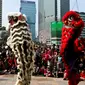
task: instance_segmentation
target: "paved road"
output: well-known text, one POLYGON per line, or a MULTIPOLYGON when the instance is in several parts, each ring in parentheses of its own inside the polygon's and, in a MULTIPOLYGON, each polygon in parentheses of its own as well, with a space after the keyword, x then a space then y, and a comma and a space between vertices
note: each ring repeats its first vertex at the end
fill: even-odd
MULTIPOLYGON (((61 78, 56 78, 42 77, 36 77, 32 76, 32 78, 31 85, 67 85, 67 81, 63 81, 63 79, 61 78)), ((16 81, 16 75, 0 75, 0 85, 14 85, 16 81)), ((78 84, 80 85, 85 85, 85 81, 83 81, 78 84)))

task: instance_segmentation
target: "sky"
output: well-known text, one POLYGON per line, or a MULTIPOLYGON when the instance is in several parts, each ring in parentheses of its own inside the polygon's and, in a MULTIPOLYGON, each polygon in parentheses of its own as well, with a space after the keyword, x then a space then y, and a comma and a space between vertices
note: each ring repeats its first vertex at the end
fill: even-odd
MULTIPOLYGON (((2 7, 3 7, 2 10, 2 25, 5 26, 6 26, 8 21, 7 18, 7 14, 10 12, 19 12, 20 6, 20 0, 2 0, 2 4, 3 2, 2 7)), ((36 1, 34 0, 27 0, 30 1, 36 1)))
POLYGON ((73 10, 81 12, 85 12, 85 0, 70 0, 70 10, 73 10))
MULTIPOLYGON (((2 9, 2 24, 3 26, 6 26, 8 21, 7 21, 7 15, 9 12, 18 12, 20 7, 20 0, 2 0, 3 2, 2 6, 3 6, 3 9, 2 9)), ((84 6, 85 6, 85 0, 70 0, 70 10, 75 10, 75 11, 85 12, 85 7, 84 6), (76 2, 77 1, 77 2, 76 2)), ((36 1, 36 0, 30 0, 30 1, 36 1)), ((29 1, 29 0, 28 0, 29 1)))
POLYGON ((2 25, 5 26, 6 26, 7 22, 8 22, 7 18, 7 14, 10 12, 16 12, 14 11, 18 12, 20 7, 20 3, 19 0, 2 0, 2 4, 3 2, 2 7, 2 25))

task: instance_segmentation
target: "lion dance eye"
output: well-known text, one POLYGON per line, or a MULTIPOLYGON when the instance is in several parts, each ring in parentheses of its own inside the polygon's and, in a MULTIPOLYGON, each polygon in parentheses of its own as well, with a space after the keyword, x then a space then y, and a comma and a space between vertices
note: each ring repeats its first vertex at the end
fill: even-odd
POLYGON ((71 15, 68 19, 70 21, 72 21, 74 19, 71 15))

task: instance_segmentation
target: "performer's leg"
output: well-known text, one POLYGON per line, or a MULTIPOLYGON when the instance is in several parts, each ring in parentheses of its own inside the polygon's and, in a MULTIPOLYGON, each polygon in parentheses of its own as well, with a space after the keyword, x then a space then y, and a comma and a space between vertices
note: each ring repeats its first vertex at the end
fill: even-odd
MULTIPOLYGON (((17 66, 18 72, 17 77, 17 81, 15 85, 24 85, 25 81, 25 74, 24 69, 25 71, 25 65, 24 67, 25 64, 23 60, 24 60, 22 56, 22 52, 21 45, 17 45, 16 47, 17 59, 17 66)), ((16 55, 15 54, 15 56, 16 56, 16 55)))
POLYGON ((68 85, 78 85, 78 84, 80 80, 80 76, 76 73, 75 72, 71 72, 70 75, 70 77, 68 79, 68 85))
POLYGON ((31 77, 33 64, 32 66, 33 63, 33 60, 31 55, 31 51, 33 51, 28 49, 28 53, 26 47, 24 47, 24 46, 20 44, 16 46, 14 50, 15 50, 15 55, 17 55, 17 69, 19 70, 18 73, 17 77, 17 81, 15 85, 30 85, 31 77))
POLYGON ((25 75, 26 83, 24 84, 29 85, 30 85, 31 78, 33 67, 33 52, 32 45, 31 44, 33 43, 24 42, 22 46, 23 56, 25 64, 25 75))

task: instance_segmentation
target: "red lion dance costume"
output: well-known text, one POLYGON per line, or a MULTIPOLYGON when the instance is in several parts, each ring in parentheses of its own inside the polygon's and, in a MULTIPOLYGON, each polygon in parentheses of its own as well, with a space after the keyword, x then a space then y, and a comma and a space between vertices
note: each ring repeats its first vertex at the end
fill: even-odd
POLYGON ((81 40, 78 40, 78 36, 79 37, 84 26, 84 23, 80 17, 78 13, 77 15, 77 13, 73 11, 70 11, 68 12, 63 16, 62 21, 64 24, 63 28, 62 29, 62 33, 61 46, 60 53, 62 57, 65 67, 67 73, 68 81, 68 85, 77 85, 79 83, 80 79, 79 72, 78 74, 78 69, 77 65, 78 67, 77 61, 81 53, 84 48, 85 47, 83 43, 81 42, 81 45, 80 42, 81 40))

